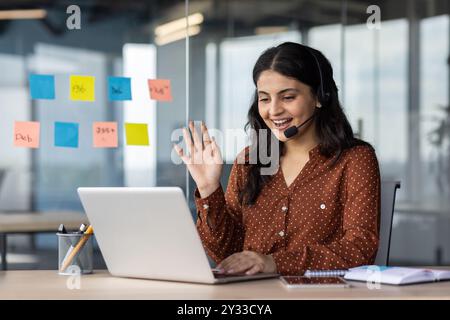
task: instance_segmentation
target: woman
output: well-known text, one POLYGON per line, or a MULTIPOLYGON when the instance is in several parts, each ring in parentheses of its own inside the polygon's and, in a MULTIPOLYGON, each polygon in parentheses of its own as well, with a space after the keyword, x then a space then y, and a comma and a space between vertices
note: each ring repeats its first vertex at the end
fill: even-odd
MULTIPOLYGON (((259 57, 253 70, 253 78, 256 88, 254 100, 248 113, 248 126, 255 130, 268 129, 269 134, 279 140, 279 168, 274 175, 261 175, 264 165, 259 161, 253 164, 248 163, 249 147, 242 154, 248 160, 245 164, 234 163, 225 195, 219 183, 222 167, 222 159, 215 141, 210 139, 206 126, 202 124, 202 138, 196 133, 192 121, 183 131, 189 154, 185 154, 179 146, 174 148, 186 165, 197 185, 195 194, 198 213, 197 227, 204 246, 210 256, 218 263, 219 270, 231 274, 240 273, 277 272, 283 275, 300 275, 309 269, 340 269, 373 263, 377 252, 379 237, 380 199, 380 178, 378 162, 373 148, 367 143, 355 138, 350 125, 339 103, 337 90, 331 65, 321 52, 306 46, 294 43, 285 43, 267 50, 259 57)), ((270 148, 270 143, 264 146, 258 138, 252 148, 270 148)))

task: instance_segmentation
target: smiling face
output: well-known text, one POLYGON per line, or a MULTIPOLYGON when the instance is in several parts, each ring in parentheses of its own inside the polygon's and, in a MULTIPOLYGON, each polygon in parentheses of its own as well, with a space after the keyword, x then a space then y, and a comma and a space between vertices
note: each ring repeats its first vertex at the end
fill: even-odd
MULTIPOLYGON (((266 70, 261 73, 257 82, 258 100, 258 110, 260 115, 266 124, 280 141, 287 141, 291 139, 295 139, 295 136, 289 139, 285 137, 283 131, 292 126, 297 126, 301 124, 313 115, 317 102, 317 98, 313 94, 309 86, 293 78, 287 77, 273 70, 266 70)), ((298 131, 306 131, 313 127, 314 121, 311 121, 303 127, 298 131)))

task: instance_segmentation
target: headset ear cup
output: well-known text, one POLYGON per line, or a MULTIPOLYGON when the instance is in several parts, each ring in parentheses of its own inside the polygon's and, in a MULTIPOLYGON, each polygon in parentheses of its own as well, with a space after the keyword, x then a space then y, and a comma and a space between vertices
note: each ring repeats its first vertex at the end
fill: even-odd
POLYGON ((330 94, 331 93, 328 92, 324 93, 323 100, 324 103, 328 103, 330 99, 330 94))
POLYGON ((317 94, 318 103, 321 107, 327 104, 328 104, 329 100, 330 100, 330 93, 328 92, 322 92, 321 88, 320 87, 317 94))

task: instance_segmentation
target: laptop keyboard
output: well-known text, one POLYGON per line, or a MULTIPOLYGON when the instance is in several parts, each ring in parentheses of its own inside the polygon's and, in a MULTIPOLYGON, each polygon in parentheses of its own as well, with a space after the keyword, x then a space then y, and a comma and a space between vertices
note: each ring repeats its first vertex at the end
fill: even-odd
POLYGON ((244 273, 229 274, 221 273, 217 272, 219 271, 213 270, 212 269, 215 278, 219 279, 221 278, 225 278, 241 276, 246 276, 246 274, 244 273))

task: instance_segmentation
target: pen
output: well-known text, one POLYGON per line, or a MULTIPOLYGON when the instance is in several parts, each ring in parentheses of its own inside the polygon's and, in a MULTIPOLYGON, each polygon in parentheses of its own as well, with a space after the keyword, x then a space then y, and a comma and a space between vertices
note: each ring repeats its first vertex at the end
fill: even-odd
POLYGON ((83 224, 81 224, 81 225, 78 232, 76 233, 81 234, 82 234, 86 231, 87 227, 87 225, 83 224))
MULTIPOLYGON (((69 257, 74 248, 74 246, 75 245, 71 244, 61 264, 62 266, 66 262, 68 257, 69 257)), ((79 230, 75 233, 78 234, 82 234, 86 231, 87 227, 85 224, 81 224, 79 230)), ((64 231, 66 230, 65 229, 63 225, 64 231)), ((68 232, 63 232, 63 233, 67 233, 68 232)), ((60 227, 61 229, 61 226, 60 227)))
POLYGON ((58 233, 65 234, 67 233, 66 229, 64 225, 65 224, 60 224, 60 226, 58 228, 58 233))
MULTIPOLYGON (((58 234, 67 234, 67 231, 64 225, 65 224, 60 224, 60 226, 58 228, 58 234)), ((73 249, 71 240, 70 239, 70 238, 63 237, 65 238, 66 245, 70 245, 70 249, 69 250, 73 249)))
POLYGON ((72 251, 70 253, 65 261, 64 260, 60 269, 63 273, 72 262, 74 258, 83 247, 93 233, 93 229, 90 225, 85 232, 83 236, 72 251))

